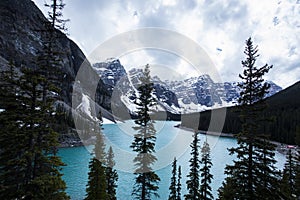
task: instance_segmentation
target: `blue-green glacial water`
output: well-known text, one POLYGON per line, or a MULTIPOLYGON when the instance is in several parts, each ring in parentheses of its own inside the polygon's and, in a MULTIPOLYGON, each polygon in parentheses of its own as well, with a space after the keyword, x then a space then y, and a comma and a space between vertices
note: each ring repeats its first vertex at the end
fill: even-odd
MULTIPOLYGON (((160 199, 167 200, 169 193, 169 186, 171 174, 171 163, 174 157, 178 157, 178 163, 182 168, 182 194, 186 194, 186 176, 189 170, 190 148, 189 146, 192 138, 191 132, 173 127, 179 122, 166 121, 168 122, 160 122, 156 123, 157 136, 156 149, 157 162, 153 167, 161 179, 159 186, 159 191, 160 199)), ((132 199, 131 194, 135 177, 132 172, 134 168, 132 161, 134 155, 129 147, 133 139, 132 120, 125 123, 115 124, 107 124, 103 125, 103 133, 106 138, 106 146, 112 146, 115 154, 116 166, 119 176, 117 192, 117 198, 120 200, 127 200, 132 199)), ((67 192, 70 196, 72 200, 79 200, 84 199, 86 186, 88 177, 88 166, 91 156, 90 150, 94 149, 92 145, 87 147, 81 147, 63 148, 59 150, 59 154, 62 158, 63 162, 68 165, 63 168, 63 178, 67 184, 67 192)), ((212 136, 200 135, 201 145, 206 139, 211 147, 211 156, 213 164, 211 171, 214 177, 212 184, 214 199, 217 195, 217 191, 225 177, 224 170, 226 164, 231 164, 234 157, 228 155, 227 149, 237 145, 236 140, 232 138, 228 138, 212 136)), ((285 160, 285 156, 276 152, 277 167, 282 170, 285 160)))

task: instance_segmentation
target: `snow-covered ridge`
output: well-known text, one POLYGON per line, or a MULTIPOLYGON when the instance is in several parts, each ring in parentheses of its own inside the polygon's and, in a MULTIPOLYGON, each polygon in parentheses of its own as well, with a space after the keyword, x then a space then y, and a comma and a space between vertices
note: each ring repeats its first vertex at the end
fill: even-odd
MULTIPOLYGON (((237 82, 232 82, 216 83, 211 79, 209 75, 205 74, 198 77, 193 77, 182 80, 167 80, 163 81, 157 76, 153 76, 152 80, 154 84, 154 95, 158 101, 158 105, 155 109, 160 110, 158 111, 165 110, 174 113, 186 113, 203 111, 215 108, 231 106, 237 104, 237 100, 240 92, 237 82)), ((123 103, 132 114, 136 109, 134 102, 137 96, 136 86, 139 84, 139 78, 142 74, 142 70, 134 68, 127 72, 118 59, 113 59, 113 58, 103 62, 94 64, 93 67, 103 81, 112 93, 117 88, 119 97, 123 103)), ((267 82, 271 85, 271 87, 266 97, 270 96, 280 91, 282 88, 270 81, 267 82)))

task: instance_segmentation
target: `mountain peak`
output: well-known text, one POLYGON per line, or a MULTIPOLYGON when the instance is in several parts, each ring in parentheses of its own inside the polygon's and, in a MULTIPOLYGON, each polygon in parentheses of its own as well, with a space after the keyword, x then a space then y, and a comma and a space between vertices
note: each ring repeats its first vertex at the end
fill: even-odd
POLYGON ((109 86, 109 90, 111 91, 112 89, 122 77, 127 76, 127 74, 123 66, 120 62, 119 59, 112 58, 108 58, 105 62, 94 63, 93 66, 94 69, 100 77, 105 84, 109 86))
MULTIPOLYGON (((237 86, 237 82, 230 82, 218 83, 214 82, 208 74, 204 74, 197 77, 193 77, 182 80, 168 80, 162 81, 159 76, 155 75, 151 77, 154 84, 154 94, 162 107, 166 110, 172 113, 183 113, 196 112, 219 107, 223 107, 235 105, 239 96, 240 88, 237 86)), ((94 64, 94 67, 105 84, 109 85, 111 92, 122 76, 126 77, 118 87, 121 87, 123 103, 129 108, 136 97, 136 87, 139 83, 139 79, 142 75, 142 69, 138 68, 131 68, 127 74, 119 60, 113 59, 103 62, 94 64)), ((281 90, 281 88, 271 81, 267 81, 271 86, 269 94, 265 97, 271 96, 281 90)))

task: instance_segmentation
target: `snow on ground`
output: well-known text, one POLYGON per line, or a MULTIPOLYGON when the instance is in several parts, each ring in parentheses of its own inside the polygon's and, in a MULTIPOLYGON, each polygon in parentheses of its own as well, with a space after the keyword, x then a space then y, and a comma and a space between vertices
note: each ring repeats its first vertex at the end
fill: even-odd
POLYGON ((90 100, 88 96, 84 94, 82 94, 82 101, 78 106, 76 109, 76 110, 80 110, 87 115, 87 116, 96 121, 98 121, 97 117, 92 116, 90 104, 90 100))
POLYGON ((121 98, 121 100, 130 111, 135 112, 137 109, 137 105, 132 102, 130 102, 130 100, 127 95, 121 95, 120 100, 121 98))
POLYGON ((106 71, 108 69, 104 68, 101 68, 93 67, 94 70, 99 71, 106 71))
POLYGON ((220 104, 216 104, 212 106, 212 110, 213 109, 221 108, 234 106, 237 104, 234 102, 227 102, 221 98, 222 103, 220 104))
POLYGON ((178 102, 180 106, 182 109, 182 113, 196 112, 200 112, 211 109, 211 108, 204 105, 196 104, 192 102, 188 104, 183 103, 182 100, 184 99, 178 99, 178 102))
POLYGON ((103 117, 103 124, 114 124, 116 123, 108 119, 103 117))

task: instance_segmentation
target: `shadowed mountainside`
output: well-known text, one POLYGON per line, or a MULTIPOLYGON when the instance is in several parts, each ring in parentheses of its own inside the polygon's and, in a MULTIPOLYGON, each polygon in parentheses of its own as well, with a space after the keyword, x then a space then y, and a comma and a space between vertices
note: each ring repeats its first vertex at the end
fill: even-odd
MULTIPOLYGON (((261 116, 271 119, 269 122, 262 122, 260 131, 267 133, 271 135, 271 139, 277 141, 285 143, 294 144, 295 140, 296 127, 300 125, 300 81, 289 87, 266 99, 267 107, 264 111, 261 112, 261 116)), ((212 110, 199 113, 195 113, 184 115, 185 118, 181 117, 182 121, 182 126, 190 128, 194 128, 196 122, 191 122, 193 121, 188 119, 200 119, 198 125, 198 129, 201 130, 207 131, 211 121, 211 116, 212 110)), ((225 121, 223 129, 223 133, 231 133, 236 134, 241 131, 241 123, 238 112, 240 108, 237 106, 227 108, 225 121)), ((220 108, 213 111, 219 116, 225 108, 220 108)), ((215 131, 212 128, 211 131, 215 131)))

